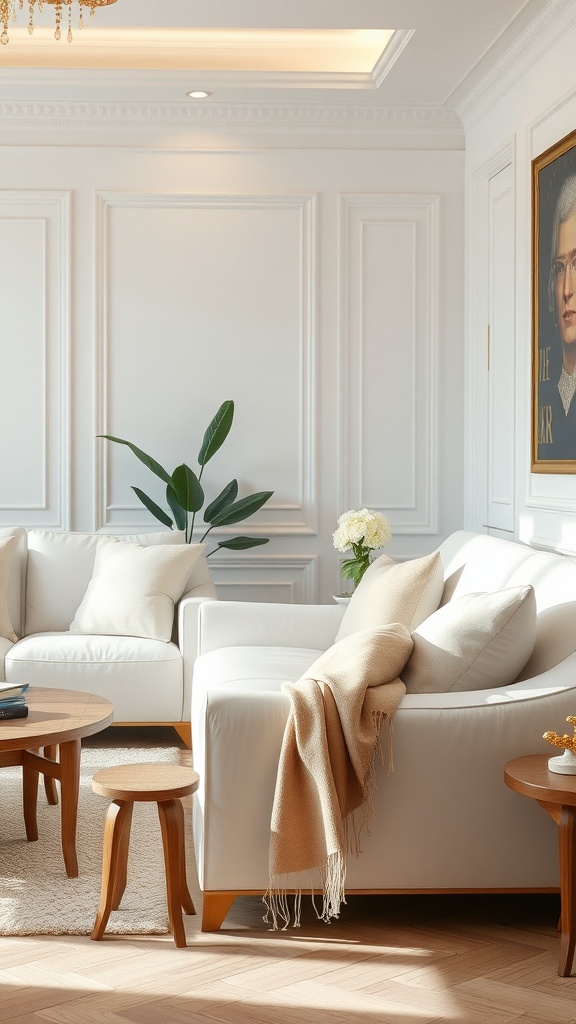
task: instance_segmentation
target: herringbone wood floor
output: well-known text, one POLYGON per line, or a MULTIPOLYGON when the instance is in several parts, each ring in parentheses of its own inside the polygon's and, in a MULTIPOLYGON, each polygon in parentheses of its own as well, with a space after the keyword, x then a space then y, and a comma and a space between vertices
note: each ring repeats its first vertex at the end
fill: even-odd
MULTIPOLYGON (((169 936, 111 937, 95 944, 88 937, 0 938, 0 1020, 20 1024, 192 1024, 389 1024, 432 1024, 439 1021, 455 1024, 555 1024, 576 1024, 576 978, 558 979, 557 896, 351 897, 339 921, 328 926, 319 924, 306 906, 300 930, 271 934, 263 923, 259 899, 238 899, 219 934, 201 934, 199 917, 187 919, 188 948, 177 950, 169 936)), ((173 731, 146 730, 138 735, 111 729, 90 741, 92 745, 175 742, 173 731)), ((201 894, 193 888, 197 910, 201 910, 201 894)), ((190 756, 182 751, 183 764, 190 756)))

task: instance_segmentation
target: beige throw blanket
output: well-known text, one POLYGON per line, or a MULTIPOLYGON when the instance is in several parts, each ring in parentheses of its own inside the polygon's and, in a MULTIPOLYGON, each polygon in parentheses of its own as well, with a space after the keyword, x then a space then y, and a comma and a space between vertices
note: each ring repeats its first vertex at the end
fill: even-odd
POLYGON ((324 903, 318 917, 327 921, 338 916, 344 897, 347 853, 360 853, 358 824, 352 815, 362 807, 363 823, 373 817, 372 794, 375 756, 379 748, 380 730, 385 720, 391 725, 392 716, 406 689, 399 677, 412 651, 413 642, 406 627, 395 623, 379 629, 362 630, 343 638, 323 654, 297 683, 284 683, 282 689, 290 697, 291 705, 280 756, 271 824, 270 857, 270 887, 264 899, 267 906, 266 921, 274 928, 287 927, 291 919, 286 892, 296 891, 293 925, 299 925, 300 885, 290 885, 290 875, 306 870, 319 870, 324 903))

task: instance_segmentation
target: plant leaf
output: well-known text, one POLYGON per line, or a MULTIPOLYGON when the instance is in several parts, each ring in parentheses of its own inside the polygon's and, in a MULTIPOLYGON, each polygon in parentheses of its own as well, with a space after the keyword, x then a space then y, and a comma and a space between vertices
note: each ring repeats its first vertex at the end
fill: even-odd
POLYGON ((253 537, 239 536, 228 540, 230 541, 219 542, 218 547, 234 550, 242 550, 257 546, 260 546, 269 542, 269 538, 261 537, 253 537))
POLYGON ((207 463, 221 446, 225 440, 231 428, 234 414, 234 402, 229 400, 222 404, 206 430, 198 457, 199 464, 203 466, 207 463))
POLYGON ((170 478, 169 485, 178 504, 187 511, 196 512, 202 507, 204 500, 204 492, 198 478, 192 469, 184 463, 181 466, 177 467, 170 478))
POLYGON ((170 482, 170 474, 155 460, 130 442, 118 438, 110 435, 97 435, 97 437, 104 438, 119 444, 126 445, 147 468, 166 483, 170 482))
POLYGON ((166 489, 166 499, 168 504, 171 509, 174 516, 175 525, 178 530, 186 530, 187 522, 186 512, 178 502, 171 484, 169 484, 166 489))
POLYGON ((341 575, 345 578, 352 579, 356 588, 370 564, 369 552, 367 555, 352 558, 344 560, 341 564, 341 575))
POLYGON ((132 489, 143 504, 162 524, 172 529, 173 527, 173 523, 167 513, 142 491, 140 488, 133 486, 132 489))
POLYGON ((214 516, 219 514, 223 509, 229 505, 236 499, 238 492, 238 483, 235 479, 230 482, 210 504, 206 508, 204 514, 204 522, 211 523, 214 516))
POLYGON ((217 516, 213 517, 212 524, 214 526, 235 524, 253 515, 272 495, 274 491, 267 491, 263 492, 257 492, 233 503, 224 509, 217 516))

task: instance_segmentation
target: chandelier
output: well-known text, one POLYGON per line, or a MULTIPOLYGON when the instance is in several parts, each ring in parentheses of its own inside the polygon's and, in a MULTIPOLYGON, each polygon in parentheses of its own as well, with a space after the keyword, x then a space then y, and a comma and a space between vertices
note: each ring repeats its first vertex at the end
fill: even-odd
MULTIPOLYGON (((72 8, 75 1, 79 10, 78 28, 83 28, 83 15, 84 9, 89 9, 91 18, 93 18, 95 9, 113 4, 117 0, 26 0, 28 11, 28 31, 31 36, 34 30, 34 16, 36 9, 41 12, 45 3, 54 8, 55 22, 54 38, 59 41, 62 36, 62 28, 63 10, 67 8, 68 12, 68 27, 66 35, 68 42, 72 42, 72 8)), ((0 42, 4 45, 9 43, 8 26, 16 21, 17 9, 24 10, 25 0, 0 0, 0 23, 2 30, 0 37, 0 42)))

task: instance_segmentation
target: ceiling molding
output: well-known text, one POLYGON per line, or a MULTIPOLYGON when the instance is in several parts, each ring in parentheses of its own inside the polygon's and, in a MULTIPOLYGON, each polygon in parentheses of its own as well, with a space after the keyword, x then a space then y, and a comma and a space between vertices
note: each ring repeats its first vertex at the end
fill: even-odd
POLYGON ((223 130, 302 133, 351 134, 438 135, 463 136, 463 125, 454 111, 433 107, 414 107, 298 105, 241 103, 197 105, 184 103, 164 104, 117 102, 1 101, 0 106, 0 122, 3 129, 140 129, 223 130))
POLYGON ((394 65, 415 32, 413 29, 397 29, 384 49, 382 54, 373 68, 371 76, 376 88, 380 86, 394 65))
POLYGON ((508 79, 504 82, 503 78, 515 70, 519 76, 524 69, 520 63, 526 52, 534 43, 539 41, 546 30, 567 8, 573 7, 575 0, 550 0, 546 8, 524 30, 501 58, 493 65, 489 71, 476 85, 463 101, 456 106, 456 111, 465 126, 466 130, 484 113, 488 93, 492 91, 494 86, 498 86, 499 92, 509 88, 510 83, 508 79))

